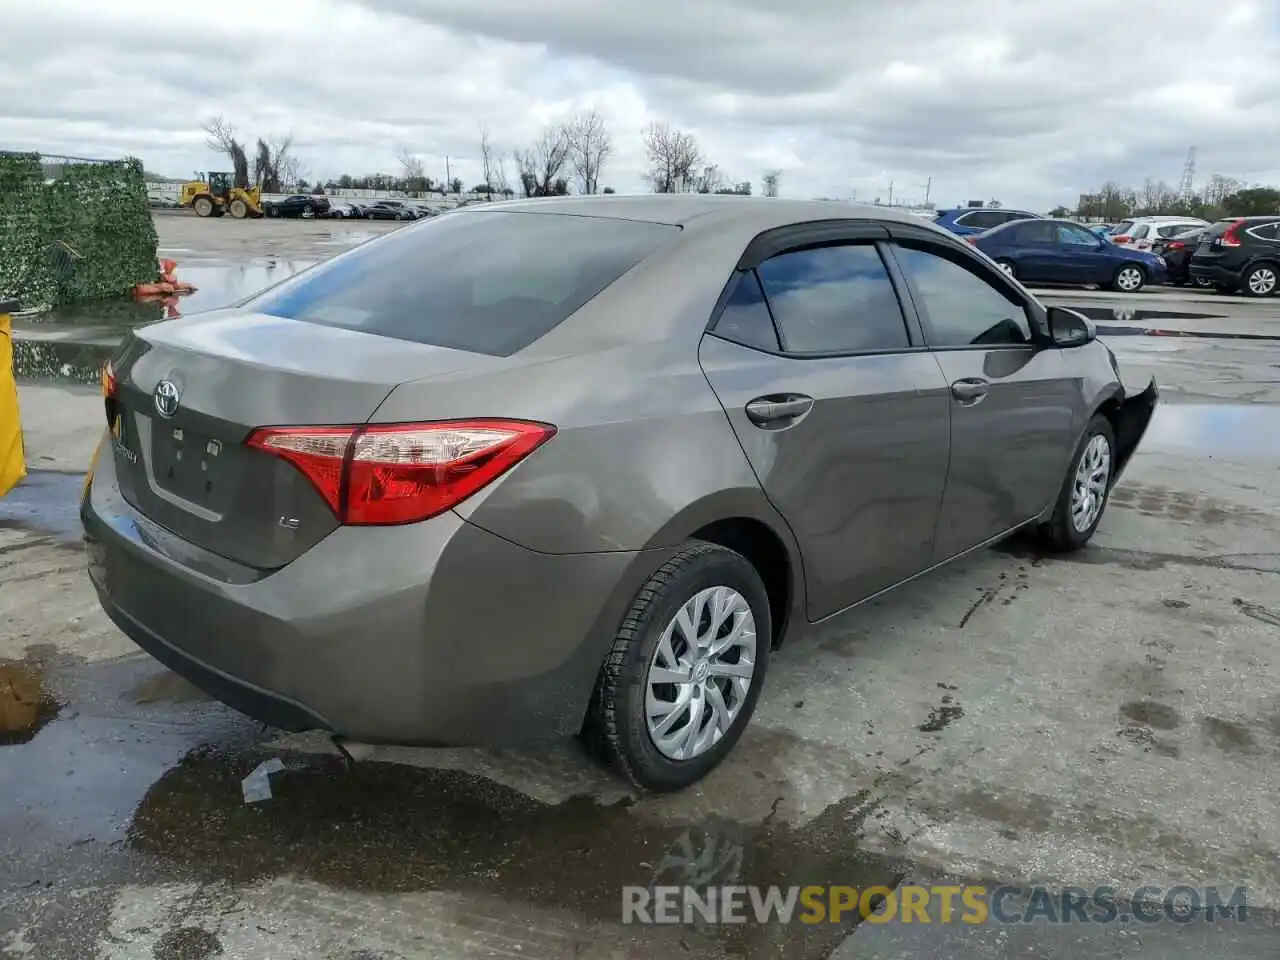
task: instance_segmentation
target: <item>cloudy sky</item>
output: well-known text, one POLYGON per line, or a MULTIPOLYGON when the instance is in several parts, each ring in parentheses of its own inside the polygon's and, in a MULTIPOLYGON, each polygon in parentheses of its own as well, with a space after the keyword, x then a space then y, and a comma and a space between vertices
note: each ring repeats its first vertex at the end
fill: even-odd
POLYGON ((1146 176, 1178 183, 1188 147, 1198 146, 1198 179, 1214 171, 1248 181, 1280 183, 1280 0, 1078 0, 1038 4, 1025 0, 698 0, 695 4, 666 0, 222 0, 0 0, 0 147, 99 157, 137 154, 152 171, 178 176, 227 164, 206 149, 200 125, 220 112, 246 137, 292 131, 303 166, 312 177, 398 171, 401 149, 420 155, 430 176, 443 177, 446 158, 468 185, 480 179, 478 140, 482 124, 503 151, 531 143, 543 125, 593 106, 607 118, 616 149, 601 181, 623 192, 644 189, 642 127, 660 119, 695 134, 707 157, 734 179, 758 182, 765 169, 781 169, 783 195, 882 198, 921 200, 930 179, 935 203, 997 198, 1007 205, 1045 209, 1111 179, 1138 186, 1146 176))

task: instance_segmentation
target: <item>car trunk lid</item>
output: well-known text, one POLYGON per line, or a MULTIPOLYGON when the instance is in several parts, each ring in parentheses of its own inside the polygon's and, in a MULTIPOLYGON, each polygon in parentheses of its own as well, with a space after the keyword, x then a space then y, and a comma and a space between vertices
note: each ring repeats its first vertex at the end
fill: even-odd
POLYGON ((148 518, 200 547, 257 569, 275 569, 292 561, 338 525, 331 508, 304 475, 280 459, 244 446, 249 433, 261 426, 359 425, 365 423, 396 385, 495 362, 484 355, 266 315, 227 310, 137 329, 112 366, 114 396, 106 401, 117 471, 124 498, 148 518))

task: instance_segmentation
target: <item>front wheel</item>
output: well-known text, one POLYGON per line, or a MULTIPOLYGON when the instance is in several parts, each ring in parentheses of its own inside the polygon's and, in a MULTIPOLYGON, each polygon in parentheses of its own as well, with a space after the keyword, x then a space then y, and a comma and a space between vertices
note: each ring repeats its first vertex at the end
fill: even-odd
POLYGON ((996 262, 1001 271, 1011 278, 1017 279, 1017 271, 1016 267, 1011 261, 1004 259, 999 259, 996 262))
POLYGON ((1257 298, 1274 296, 1277 291, 1277 267, 1268 263, 1256 265, 1250 269, 1243 279, 1242 289, 1248 296, 1257 298))
POLYGON ((1135 293, 1140 291, 1146 283, 1146 276, 1142 267, 1134 264, 1128 264, 1119 268, 1114 276, 1112 285, 1115 290, 1125 293, 1135 293))
POLYGON ((770 609, 765 588, 755 568, 740 554, 713 544, 691 541, 652 575, 634 599, 601 670, 585 729, 606 760, 635 786, 652 791, 674 791, 693 784, 719 765, 732 749, 749 720, 764 682, 771 641, 770 609))
POLYGON ((192 203, 192 208, 196 215, 202 218, 207 218, 212 216, 215 208, 212 198, 205 196, 197 196, 192 203))
POLYGON ((1106 505, 1113 480, 1116 460, 1114 431, 1106 417, 1099 414, 1092 418, 1072 460, 1052 516, 1042 529, 1043 537, 1051 548, 1065 552, 1080 549, 1088 543, 1097 528, 1106 505))
POLYGON ((238 219, 243 219, 247 218, 249 211, 247 204, 243 200, 236 198, 230 204, 230 213, 233 218, 238 219))

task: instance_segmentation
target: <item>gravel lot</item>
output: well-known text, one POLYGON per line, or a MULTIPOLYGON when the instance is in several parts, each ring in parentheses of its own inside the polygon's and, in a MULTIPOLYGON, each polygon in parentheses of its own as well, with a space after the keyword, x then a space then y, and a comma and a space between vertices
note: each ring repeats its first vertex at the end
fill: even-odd
MULTIPOLYGON (((755 720, 732 759, 695 790, 673 797, 632 799, 566 742, 526 751, 381 750, 348 772, 322 737, 279 737, 208 701, 133 648, 100 613, 82 569, 73 504, 102 419, 97 393, 66 382, 23 382, 21 393, 33 478, 0 504, 0 670, 38 681, 58 705, 32 740, 0 751, 0 957, 213 958, 712 957, 1129 956, 1273 956, 1272 916, 1280 896, 1280 403, 1280 307, 1165 291, 1130 297, 1055 291, 1044 298, 1094 310, 1135 386, 1153 372, 1164 386, 1164 403, 1089 549, 1067 560, 1044 558, 1020 541, 974 556, 848 614, 812 641, 779 652, 755 720), (944 878, 1073 886, 1247 885, 1254 924, 1062 927, 873 925, 704 931, 620 925, 620 885, 649 882, 663 858, 684 848, 740 864, 737 883, 928 883, 944 878), (272 801, 246 808, 237 781, 269 755, 285 759, 272 801), (1153 327, 1197 336, 1140 336, 1153 327)), ((163 253, 191 268, 243 272, 270 262, 312 262, 394 226, 374 223, 214 220, 158 214, 163 253)))

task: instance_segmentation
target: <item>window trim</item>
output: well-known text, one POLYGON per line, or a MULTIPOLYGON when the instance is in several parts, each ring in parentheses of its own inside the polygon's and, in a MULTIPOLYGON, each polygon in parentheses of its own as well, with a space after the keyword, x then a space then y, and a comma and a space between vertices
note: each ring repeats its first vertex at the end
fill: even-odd
POLYGON ((755 269, 735 269, 731 274, 718 300, 705 333, 723 341, 764 354, 777 355, 782 353, 782 335, 760 278, 755 269), (754 344, 748 343, 716 331, 730 301, 738 286, 747 275, 753 277, 761 295, 762 301, 771 324, 778 347, 776 351, 754 344))
POLYGON ((986 226, 975 225, 965 222, 968 217, 981 214, 990 213, 995 213, 999 214, 1003 212, 992 208, 976 208, 967 212, 953 222, 962 226, 972 226, 976 229, 985 230, 993 229, 1013 221, 1009 219, 1004 219, 986 226))
MULTIPOLYGON (((833 221, 844 226, 845 230, 826 229, 832 237, 824 242, 812 242, 812 235, 820 231, 797 231, 802 234, 809 234, 808 240, 779 249, 767 257, 756 259, 750 244, 738 267, 726 282, 706 329, 706 334, 753 351, 791 360, 816 360, 923 353, 929 350, 920 321, 906 286, 906 280, 890 250, 886 230, 883 225, 877 225, 876 235, 869 235, 864 226, 855 226, 850 230, 851 221, 833 221), (755 268, 758 264, 778 256, 810 249, 840 246, 867 246, 874 247, 888 276, 901 313, 908 344, 902 347, 840 351, 794 352, 787 349, 785 336, 769 297, 768 289, 755 268), (747 272, 755 273, 779 343, 779 350, 775 352, 744 343, 715 332, 740 275, 747 272)), ((777 240, 771 237, 764 249, 770 249, 777 240)), ((809 227, 813 224, 804 224, 779 229, 789 231, 796 226, 809 227)), ((769 231, 756 238, 755 242, 777 231, 769 231)))
POLYGON ((1277 227, 1280 226, 1280 221, 1271 221, 1266 223, 1258 224, 1245 230, 1245 232, 1260 242, 1271 244, 1276 243, 1280 240, 1280 231, 1277 231, 1277 227), (1263 236, 1255 232, 1264 229, 1269 229, 1273 230, 1273 236, 1269 237, 1263 236))
POLYGON ((909 293, 928 347, 933 352, 1039 350, 1053 345, 1047 334, 1047 320, 1044 310, 1018 287, 1002 272, 969 249, 934 236, 932 232, 909 227, 890 231, 894 235, 888 246, 887 254, 892 257, 909 293), (951 261, 1006 295, 1013 305, 1021 305, 1031 333, 1031 344, 990 344, 936 345, 930 343, 928 311, 924 306, 923 295, 897 258, 898 247, 916 248, 951 261))

